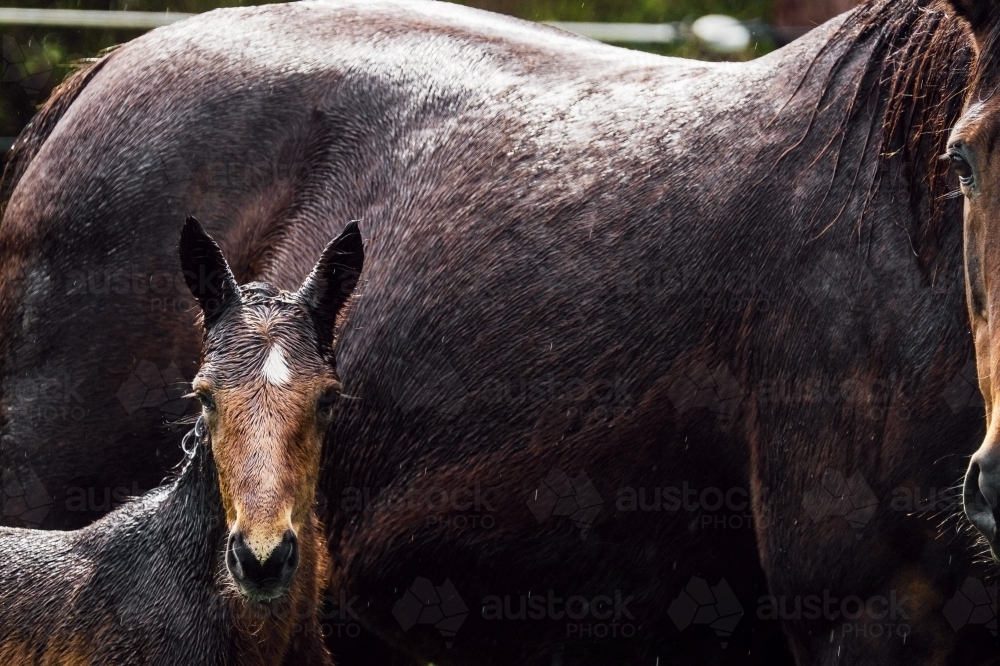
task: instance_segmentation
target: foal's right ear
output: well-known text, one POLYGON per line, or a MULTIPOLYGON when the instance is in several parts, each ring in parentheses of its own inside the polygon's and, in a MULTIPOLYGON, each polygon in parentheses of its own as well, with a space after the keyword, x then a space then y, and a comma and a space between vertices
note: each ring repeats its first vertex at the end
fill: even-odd
POLYGON ((358 221, 350 221, 339 236, 328 244, 314 268, 303 284, 298 292, 298 298, 306 307, 314 319, 321 344, 327 345, 331 343, 336 320, 342 309, 353 292, 363 268, 364 258, 364 247, 358 221))
POLYGON ((203 310, 206 330, 214 325, 223 311, 240 300, 239 288, 218 244, 208 235, 194 217, 187 217, 180 238, 180 257, 183 274, 189 288, 203 310))

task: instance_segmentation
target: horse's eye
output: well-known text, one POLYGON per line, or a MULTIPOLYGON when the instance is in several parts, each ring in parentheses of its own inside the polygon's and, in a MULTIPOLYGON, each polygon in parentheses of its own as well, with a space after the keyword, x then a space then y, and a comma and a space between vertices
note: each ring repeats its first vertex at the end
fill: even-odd
POLYGON ((326 392, 318 399, 317 406, 317 411, 320 417, 326 419, 330 419, 332 416, 333 408, 339 395, 338 391, 331 390, 326 392))
POLYGON ((200 391, 195 394, 197 398, 206 412, 212 412, 215 408, 215 404, 214 400, 210 394, 200 391))
POLYGON ((962 155, 953 152, 948 155, 950 159, 953 171, 957 174, 962 184, 967 186, 972 184, 973 178, 973 169, 966 159, 962 155))

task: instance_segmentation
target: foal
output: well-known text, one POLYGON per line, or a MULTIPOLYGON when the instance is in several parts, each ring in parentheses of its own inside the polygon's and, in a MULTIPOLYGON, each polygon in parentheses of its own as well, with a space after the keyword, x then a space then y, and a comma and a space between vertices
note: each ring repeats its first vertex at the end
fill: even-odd
POLYGON ((313 508, 321 445, 339 387, 333 357, 333 326, 353 289, 363 264, 363 246, 355 222, 330 244, 299 291, 291 295, 259 282, 238 288, 217 244, 189 217, 181 234, 181 257, 186 279, 204 314, 205 344, 202 366, 192 385, 203 411, 185 442, 188 458, 179 478, 74 533, 0 528, 0 664, 211 665, 332 664, 316 614, 329 572, 324 533, 313 508))

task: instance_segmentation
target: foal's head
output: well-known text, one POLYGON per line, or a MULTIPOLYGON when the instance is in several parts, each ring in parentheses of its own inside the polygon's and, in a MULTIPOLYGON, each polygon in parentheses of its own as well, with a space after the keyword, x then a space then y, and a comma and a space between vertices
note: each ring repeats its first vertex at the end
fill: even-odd
POLYGON ((298 566, 298 536, 313 504, 320 464, 321 447, 340 388, 334 358, 334 330, 336 321, 355 286, 363 264, 363 244, 357 224, 353 222, 326 247, 314 269, 297 292, 288 294, 262 282, 238 286, 218 246, 193 217, 187 219, 180 237, 180 257, 186 281, 202 309, 205 333, 202 365, 192 383, 209 432, 230 534, 225 561, 241 594, 253 600, 271 600, 287 592, 298 566))
POLYGON ((946 155, 959 179, 964 197, 964 239, 967 304, 972 326, 980 388, 985 401, 987 429, 984 441, 971 460, 964 484, 965 512, 969 519, 988 541, 995 559, 1000 559, 1000 539, 998 533, 1000 486, 1000 0, 951 0, 952 7, 971 27, 976 60, 962 115, 951 132, 946 155))

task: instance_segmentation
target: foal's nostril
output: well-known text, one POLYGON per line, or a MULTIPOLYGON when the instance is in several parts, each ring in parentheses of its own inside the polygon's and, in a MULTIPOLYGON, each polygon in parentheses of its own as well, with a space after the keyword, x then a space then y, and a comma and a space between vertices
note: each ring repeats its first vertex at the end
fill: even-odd
POLYGON ((296 534, 289 530, 284 535, 281 544, 275 549, 264 563, 263 568, 266 578, 276 579, 284 582, 294 573, 298 563, 298 546, 296 534))
POLYGON ((1000 479, 997 475, 984 472, 980 465, 974 462, 970 466, 966 476, 963 491, 963 496, 965 512, 970 521, 980 531, 991 545, 995 542, 997 530, 997 518, 996 514, 998 495, 1000 488, 1000 479))
POLYGON ((276 590, 287 588, 295 574, 299 558, 297 538, 293 531, 287 530, 281 542, 270 554, 262 564, 246 543, 242 532, 236 532, 230 536, 227 552, 227 566, 237 582, 257 589, 276 590))
POLYGON ((230 536, 227 551, 227 565, 233 575, 238 579, 246 579, 246 569, 252 567, 254 562, 256 562, 256 558, 250 549, 246 545, 242 532, 237 532, 230 536))

